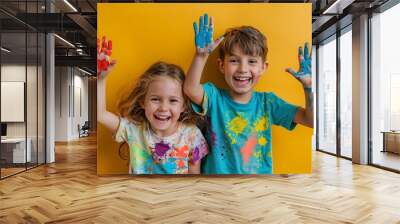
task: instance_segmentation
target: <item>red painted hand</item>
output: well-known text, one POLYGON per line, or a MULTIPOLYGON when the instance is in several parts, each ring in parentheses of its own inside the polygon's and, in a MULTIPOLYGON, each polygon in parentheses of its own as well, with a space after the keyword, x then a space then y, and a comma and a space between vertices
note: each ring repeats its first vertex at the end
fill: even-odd
POLYGON ((102 40, 98 39, 97 40, 97 70, 98 78, 102 78, 106 77, 109 72, 111 71, 112 67, 116 64, 116 60, 111 61, 110 57, 112 52, 112 42, 111 40, 107 40, 105 36, 103 36, 102 40))

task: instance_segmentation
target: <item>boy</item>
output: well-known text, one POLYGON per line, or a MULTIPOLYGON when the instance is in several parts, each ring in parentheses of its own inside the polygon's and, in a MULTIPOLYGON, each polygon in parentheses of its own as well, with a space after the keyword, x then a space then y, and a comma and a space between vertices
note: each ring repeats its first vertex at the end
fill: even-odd
POLYGON ((209 174, 272 174, 271 133, 271 124, 280 125, 291 131, 298 123, 313 128, 313 112, 311 86, 311 60, 308 50, 308 44, 306 44, 303 57, 303 50, 299 48, 300 69, 297 73, 291 69, 286 70, 301 82, 304 88, 306 99, 306 108, 298 107, 287 103, 273 93, 267 92, 255 92, 254 87, 268 66, 266 59, 268 49, 265 36, 255 28, 246 26, 230 29, 223 37, 213 41, 213 26, 212 17, 208 23, 208 15, 200 17, 199 30, 194 22, 196 51, 184 85, 184 91, 194 104, 193 106, 196 111, 206 116, 207 124, 207 131, 206 136, 210 149, 210 153, 204 160, 202 166, 202 173, 209 174), (219 70, 224 76, 225 81, 228 86, 228 90, 221 90, 211 83, 200 84, 201 76, 209 54, 221 43, 218 62, 219 70))

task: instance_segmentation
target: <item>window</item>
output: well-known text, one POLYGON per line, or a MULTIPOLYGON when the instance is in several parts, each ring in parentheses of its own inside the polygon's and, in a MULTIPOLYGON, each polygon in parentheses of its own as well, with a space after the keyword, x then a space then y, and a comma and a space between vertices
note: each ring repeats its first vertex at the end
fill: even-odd
POLYGON ((318 149, 324 151, 332 153, 336 153, 336 36, 331 36, 326 42, 321 44, 318 49, 318 101, 318 149))
MULTIPOLYGON (((393 133, 391 132, 400 129, 400 103, 399 99, 400 93, 400 60, 398 52, 400 52, 400 34, 398 31, 398 23, 400 20, 400 4, 399 4, 381 13, 373 15, 371 21, 372 37, 371 72, 371 122, 372 152, 371 157, 373 164, 397 170, 400 170, 400 155, 392 152, 394 150, 389 150, 387 146, 391 144, 400 141, 394 139, 400 138, 400 133, 393 133), (385 138, 390 135, 392 140, 385 138)), ((393 148, 398 149, 400 145, 394 145, 393 148)))
POLYGON ((352 158, 352 33, 351 26, 350 26, 343 31, 340 37, 340 145, 340 154, 345 157, 352 158))

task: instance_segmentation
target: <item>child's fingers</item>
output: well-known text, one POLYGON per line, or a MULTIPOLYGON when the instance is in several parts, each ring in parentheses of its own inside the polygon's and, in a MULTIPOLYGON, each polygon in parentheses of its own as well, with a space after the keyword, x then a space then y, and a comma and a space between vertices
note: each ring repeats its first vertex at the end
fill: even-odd
POLYGON ((105 53, 109 56, 111 56, 112 50, 112 42, 113 41, 109 40, 107 46, 106 52, 105 53))
POLYGON ((296 72, 291 68, 287 68, 285 71, 289 73, 295 77, 297 80, 298 76, 297 78, 297 72, 296 72))
POLYGON ((110 40, 108 40, 108 50, 110 50, 111 52, 112 48, 112 41, 110 40))
POLYGON ((106 38, 107 37, 103 36, 102 41, 102 47, 101 51, 105 51, 103 50, 108 48, 107 47, 106 44, 107 46, 106 39, 106 38))
POLYGON ((309 46, 307 42, 306 42, 304 46, 304 59, 308 60, 310 57, 309 50, 309 46))
POLYGON ((204 23, 205 31, 209 30, 208 29, 209 23, 208 18, 208 14, 205 14, 204 17, 204 23))
POLYGON ((195 23, 194 21, 193 26, 195 34, 195 36, 197 36, 199 32, 197 25, 196 21, 195 23))
POLYGON ((101 39, 97 38, 97 53, 99 54, 101 50, 100 45, 100 40, 101 39))
POLYGON ((212 44, 211 49, 213 50, 218 47, 221 42, 223 41, 224 37, 225 36, 222 36, 220 37, 212 44))
POLYGON ((298 56, 302 56, 303 55, 303 51, 301 45, 298 49, 298 56))
POLYGON ((301 64, 301 62, 302 62, 304 58, 303 54, 303 50, 302 47, 299 47, 298 52, 298 56, 299 64, 301 64))
POLYGON ((199 23, 199 32, 202 33, 204 32, 204 21, 203 16, 200 16, 199 23))
POLYGON ((211 22, 212 16, 210 19, 210 25, 207 30, 206 33, 207 31, 207 36, 206 34, 207 40, 206 39, 207 45, 211 44, 213 41, 213 36, 214 28, 212 23, 211 22))

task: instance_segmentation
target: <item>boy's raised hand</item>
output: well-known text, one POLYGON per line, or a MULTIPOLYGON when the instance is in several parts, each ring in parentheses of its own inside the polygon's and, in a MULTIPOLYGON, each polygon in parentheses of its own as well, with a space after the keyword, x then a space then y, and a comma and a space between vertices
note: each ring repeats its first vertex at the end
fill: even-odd
POLYGON ((298 54, 298 58, 300 66, 298 71, 296 73, 293 69, 289 68, 285 70, 291 74, 302 83, 303 86, 305 91, 311 92, 312 86, 312 80, 311 73, 312 75, 311 68, 311 53, 309 50, 309 44, 305 42, 304 49, 304 53, 302 47, 299 47, 298 54))
POLYGON ((221 42, 223 40, 223 36, 214 41, 213 38, 214 26, 212 17, 208 18, 208 14, 204 14, 204 16, 200 16, 199 21, 199 27, 198 27, 196 22, 193 23, 193 25, 195 36, 195 42, 197 53, 198 54, 203 55, 207 55, 211 53, 221 42))
POLYGON ((107 75, 112 69, 116 63, 116 61, 115 60, 111 61, 110 57, 112 52, 112 42, 110 39, 107 43, 107 40, 105 36, 103 36, 101 41, 101 43, 99 37, 97 40, 97 74, 99 79, 101 78, 105 78, 107 75))

